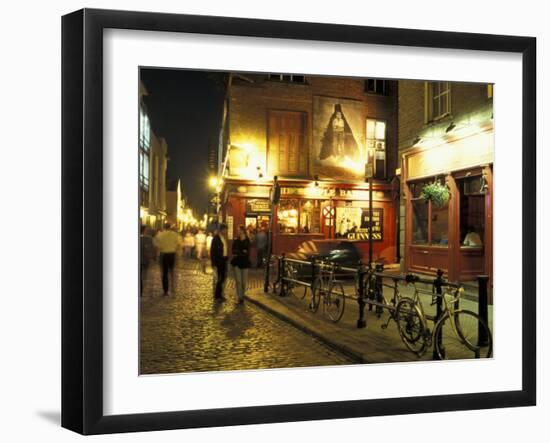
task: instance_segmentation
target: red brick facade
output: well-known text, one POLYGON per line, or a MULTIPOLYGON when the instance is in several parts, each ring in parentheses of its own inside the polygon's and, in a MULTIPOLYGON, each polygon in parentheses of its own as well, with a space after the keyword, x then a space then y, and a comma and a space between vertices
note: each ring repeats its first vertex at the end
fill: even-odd
POLYGON ((257 215, 258 225, 268 213, 252 213, 246 203, 252 199, 267 199, 274 175, 278 175, 283 194, 274 221, 273 252, 277 254, 294 250, 305 240, 331 238, 342 235, 357 240, 358 246, 368 258, 368 242, 364 235, 336 232, 336 219, 328 220, 331 206, 333 217, 340 217, 340 227, 346 219, 349 227, 352 223, 345 213, 359 218, 368 213, 368 187, 364 179, 364 165, 356 165, 355 176, 332 178, 330 169, 319 165, 314 148, 316 115, 315 101, 326 98, 333 103, 342 103, 349 122, 355 121, 355 139, 359 150, 365 148, 367 118, 385 122, 385 176, 374 180, 373 205, 380 224, 379 238, 374 241, 374 259, 388 263, 395 263, 397 254, 397 204, 398 190, 394 180, 397 163, 397 82, 387 82, 385 96, 365 92, 365 79, 317 77, 306 77, 303 83, 270 80, 267 75, 234 76, 230 90, 227 147, 235 150, 228 156, 222 207, 223 219, 229 220, 235 235, 237 226, 253 220, 257 215), (272 131, 279 126, 289 134, 288 141, 279 145, 278 151, 269 146, 283 137, 272 131), (281 219, 282 214, 295 211, 296 228, 288 228, 281 219), (236 162, 244 168, 240 170, 235 167, 236 162), (252 156, 245 160, 247 153, 252 156), (351 116, 351 105, 354 111, 351 116), (291 209, 283 211, 283 207, 291 209))

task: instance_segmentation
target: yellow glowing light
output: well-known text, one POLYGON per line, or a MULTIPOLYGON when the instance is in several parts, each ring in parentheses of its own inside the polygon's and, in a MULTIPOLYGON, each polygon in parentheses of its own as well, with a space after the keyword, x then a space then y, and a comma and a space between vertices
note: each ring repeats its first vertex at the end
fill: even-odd
POLYGON ((260 145, 249 141, 240 142, 232 144, 229 156, 230 171, 230 175, 249 180, 262 181, 266 179, 266 154, 265 147, 261 148, 260 145))
POLYGON ((344 159, 342 162, 342 166, 353 171, 357 173, 362 173, 364 170, 364 164, 360 162, 354 161, 346 155, 344 159))
POLYGON ((215 176, 213 176, 209 178, 209 185, 213 188, 217 187, 218 183, 218 178, 215 176))
POLYGON ((323 192, 321 187, 315 184, 315 182, 312 182, 306 187, 304 192, 306 197, 313 198, 318 198, 322 196, 322 192, 323 192))

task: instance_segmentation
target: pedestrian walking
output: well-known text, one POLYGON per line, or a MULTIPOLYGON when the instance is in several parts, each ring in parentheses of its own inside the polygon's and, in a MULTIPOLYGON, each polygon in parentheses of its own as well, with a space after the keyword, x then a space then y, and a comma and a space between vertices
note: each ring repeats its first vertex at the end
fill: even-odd
POLYGON ((245 227, 241 225, 238 229, 238 238, 233 241, 232 248, 232 257, 231 264, 233 268, 236 286, 237 302, 241 305, 244 301, 244 297, 247 285, 248 275, 248 269, 251 265, 249 256, 250 246, 250 241, 245 227))
POLYGON ((184 257, 187 258, 191 258, 193 249, 195 246, 195 239, 191 231, 187 231, 185 234, 183 241, 184 253, 184 257))
POLYGON ((170 288, 170 292, 174 295, 176 291, 176 283, 175 266, 176 254, 180 245, 180 238, 177 232, 172 229, 170 224, 166 223, 164 226, 164 230, 158 233, 155 238, 155 245, 158 249, 160 253, 160 262, 162 273, 162 284, 164 296, 167 296, 170 288))
POLYGON ((199 229, 196 235, 194 240, 195 242, 196 253, 196 257, 198 260, 202 260, 206 251, 206 236, 202 229, 199 229))
POLYGON ((210 251, 210 256, 212 265, 216 272, 216 281, 214 295, 215 300, 221 301, 225 299, 223 294, 225 282, 227 274, 228 250, 227 225, 221 224, 218 231, 212 240, 210 251))
POLYGON ((263 225, 258 231, 256 235, 256 257, 257 259, 256 264, 257 268, 261 268, 263 266, 265 258, 267 251, 267 234, 263 225))
POLYGON ((205 242, 206 247, 206 251, 208 256, 210 256, 211 244, 212 244, 213 236, 212 232, 208 232, 207 236, 206 237, 206 244, 205 242))
POLYGON ((153 239, 150 234, 148 230, 146 225, 141 225, 140 242, 140 296, 143 296, 144 282, 147 276, 150 263, 155 257, 155 248, 153 243, 153 239))

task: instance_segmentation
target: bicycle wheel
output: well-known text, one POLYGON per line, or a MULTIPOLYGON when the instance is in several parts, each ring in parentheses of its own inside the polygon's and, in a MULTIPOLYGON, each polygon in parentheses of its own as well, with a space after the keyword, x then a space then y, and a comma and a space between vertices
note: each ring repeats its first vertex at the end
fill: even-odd
POLYGON ((344 312, 345 306, 345 295, 343 285, 340 283, 332 283, 330 288, 324 299, 324 312, 329 318, 331 320, 336 323, 340 320, 344 312))
POLYGON ((487 325, 476 313, 466 310, 460 310, 453 313, 454 325, 448 313, 446 314, 438 321, 434 330, 435 344, 435 348, 440 359, 457 359, 490 358, 492 355, 492 335, 487 325))
POLYGON ((403 297, 397 305, 395 317, 399 333, 402 340, 408 349, 420 356, 423 354, 427 347, 428 343, 427 339, 429 332, 427 328, 426 321, 420 310, 414 301, 407 297, 403 297))
POLYGON ((308 286, 305 286, 304 284, 303 288, 298 289, 295 291, 295 295, 301 300, 302 300, 306 297, 307 293, 308 286))
POLYGON ((319 277, 315 279, 315 280, 311 288, 312 298, 311 296, 311 301, 308 306, 308 309, 312 312, 317 312, 320 305, 320 301, 322 296, 323 296, 324 286, 322 279, 319 277))

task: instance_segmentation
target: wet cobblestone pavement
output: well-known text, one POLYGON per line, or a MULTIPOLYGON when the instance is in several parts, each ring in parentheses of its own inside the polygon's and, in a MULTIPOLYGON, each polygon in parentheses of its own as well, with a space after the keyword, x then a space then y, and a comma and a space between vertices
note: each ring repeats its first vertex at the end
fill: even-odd
MULTIPOLYGON (((213 275, 203 272, 199 262, 192 260, 180 260, 177 265, 177 282, 175 294, 166 297, 161 294, 159 266, 153 263, 149 270, 141 303, 140 322, 140 374, 151 374, 206 371, 277 368, 353 364, 348 358, 334 351, 312 337, 251 304, 236 305, 233 286, 229 280, 225 303, 214 302, 212 290, 213 275)), ((251 275, 250 286, 254 287, 260 284, 260 276, 251 275)))

